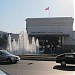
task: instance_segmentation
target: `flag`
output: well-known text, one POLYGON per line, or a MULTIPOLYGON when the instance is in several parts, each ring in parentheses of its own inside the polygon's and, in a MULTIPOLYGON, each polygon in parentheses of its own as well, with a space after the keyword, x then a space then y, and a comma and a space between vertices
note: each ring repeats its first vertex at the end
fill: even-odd
POLYGON ((46 8, 45 9, 45 10, 49 10, 49 7, 48 7, 46 8))

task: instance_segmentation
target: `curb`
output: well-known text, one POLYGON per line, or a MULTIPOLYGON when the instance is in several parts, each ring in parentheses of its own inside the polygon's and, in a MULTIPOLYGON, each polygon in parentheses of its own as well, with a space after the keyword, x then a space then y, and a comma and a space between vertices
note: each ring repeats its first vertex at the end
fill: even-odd
POLYGON ((53 56, 54 57, 50 56, 46 55, 48 56, 44 55, 39 56, 41 55, 20 55, 21 60, 32 60, 45 61, 55 61, 57 59, 55 58, 57 57, 53 56))

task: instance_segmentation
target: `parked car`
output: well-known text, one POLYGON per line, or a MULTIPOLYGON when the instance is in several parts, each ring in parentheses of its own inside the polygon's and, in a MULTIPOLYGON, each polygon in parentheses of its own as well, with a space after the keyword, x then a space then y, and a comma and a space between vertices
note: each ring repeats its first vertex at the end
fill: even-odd
POLYGON ((12 54, 8 52, 5 50, 0 50, 0 62, 4 62, 13 63, 18 63, 16 62, 20 60, 20 57, 12 54))
POLYGON ((65 54, 58 55, 56 58, 56 63, 61 63, 61 66, 66 66, 66 64, 75 64, 75 53, 63 53, 65 54))

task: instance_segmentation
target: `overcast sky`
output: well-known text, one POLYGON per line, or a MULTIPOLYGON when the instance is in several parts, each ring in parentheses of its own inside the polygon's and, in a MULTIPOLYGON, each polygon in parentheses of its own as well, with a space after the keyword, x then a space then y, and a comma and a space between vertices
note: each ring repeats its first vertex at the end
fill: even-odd
MULTIPOLYGON (((15 33, 20 33, 20 31, 25 30, 26 26, 25 19, 28 18, 36 18, 34 17, 38 18, 43 17, 41 18, 46 17, 61 17, 65 16, 65 17, 69 16, 67 17, 73 17, 74 19, 74 0, 0 0, 0 31, 3 31, 15 33), (50 8, 49 11, 46 11, 45 8, 46 8, 48 7, 50 8)), ((74 25, 74 29, 75 31, 75 27, 74 25)))

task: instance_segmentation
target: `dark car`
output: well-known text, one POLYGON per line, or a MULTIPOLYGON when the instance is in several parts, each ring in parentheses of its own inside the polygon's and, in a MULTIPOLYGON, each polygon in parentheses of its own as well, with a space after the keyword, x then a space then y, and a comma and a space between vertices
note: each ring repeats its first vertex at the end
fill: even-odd
POLYGON ((65 54, 58 55, 56 58, 56 63, 61 63, 61 66, 66 66, 66 64, 75 64, 75 53, 63 53, 65 54))
POLYGON ((16 62, 20 60, 20 57, 12 54, 8 52, 5 50, 0 50, 0 62, 4 62, 13 63, 18 63, 16 62))

